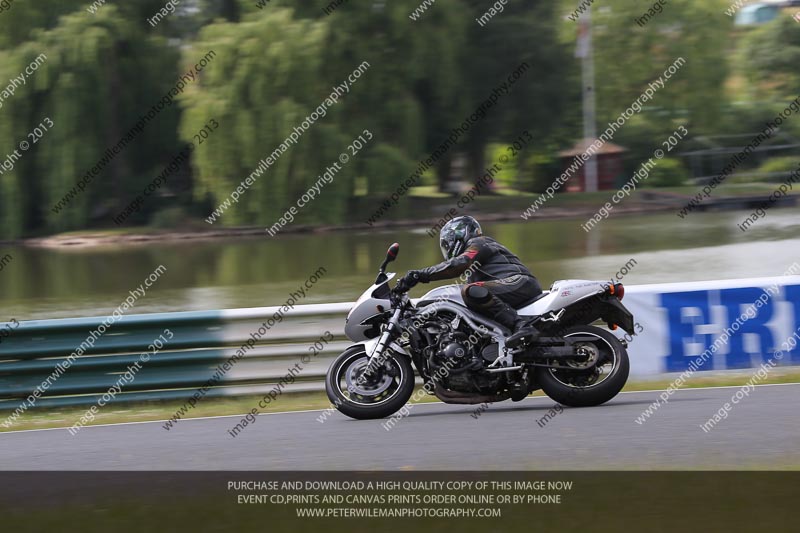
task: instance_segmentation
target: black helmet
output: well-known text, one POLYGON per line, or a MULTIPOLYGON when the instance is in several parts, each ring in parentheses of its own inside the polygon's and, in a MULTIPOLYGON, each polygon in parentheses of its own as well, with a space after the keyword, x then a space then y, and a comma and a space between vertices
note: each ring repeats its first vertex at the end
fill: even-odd
POLYGON ((481 226, 472 216, 460 216, 446 223, 440 232, 440 246, 444 259, 447 260, 463 253, 466 248, 466 243, 471 239, 482 234, 481 226))

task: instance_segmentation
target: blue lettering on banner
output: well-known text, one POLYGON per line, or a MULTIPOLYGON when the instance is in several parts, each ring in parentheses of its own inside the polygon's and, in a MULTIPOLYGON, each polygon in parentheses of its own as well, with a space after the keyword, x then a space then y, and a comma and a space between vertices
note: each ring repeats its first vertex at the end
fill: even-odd
POLYGON ((779 347, 775 346, 773 334, 766 324, 772 319, 774 304, 773 299, 769 298, 763 306, 748 312, 749 308, 760 298, 765 294, 770 295, 760 288, 737 288, 719 290, 721 304, 727 308, 727 328, 744 313, 748 313, 741 319, 742 325, 731 336, 728 342, 728 353, 726 357, 726 369, 739 369, 757 366, 770 359, 770 354, 779 347), (746 353, 743 344, 743 333, 753 333, 760 339, 759 350, 756 355, 762 356, 754 366, 752 354, 746 353), (755 316, 750 318, 755 311, 755 316))
MULTIPOLYGON (((664 293, 660 295, 660 306, 667 311, 668 342, 669 352, 664 358, 665 372, 681 372, 689 368, 689 363, 705 352, 727 328, 731 334, 726 345, 722 347, 697 370, 704 371, 714 370, 714 363, 724 361, 724 369, 738 369, 756 367, 771 358, 774 351, 782 349, 784 331, 790 335, 800 329, 800 285, 787 285, 782 287, 786 301, 792 306, 776 305, 783 301, 780 294, 768 299, 760 308, 756 307, 748 314, 748 309, 765 294, 769 295, 764 288, 754 287, 664 293), (724 310, 719 316, 723 323, 719 324, 712 321, 711 304, 718 302, 724 310), (746 352, 744 338, 751 338, 756 343, 747 346, 757 352, 746 352), (744 316, 737 327, 731 326, 743 313, 744 316), (687 353, 686 347, 692 344, 696 346, 687 353), (709 333, 697 331, 704 327, 709 333), (723 359, 715 357, 721 354, 726 354, 723 359)), ((800 342, 795 348, 785 353, 781 365, 800 365, 800 342)))
MULTIPOLYGON (((667 309, 668 320, 669 342, 669 352, 665 359, 666 372, 681 372, 687 369, 689 364, 693 357, 687 357, 684 350, 685 341, 700 343, 701 347, 696 353, 698 355, 707 349, 713 341, 712 334, 696 334, 696 326, 710 323, 708 299, 708 291, 693 291, 691 292, 674 292, 661 294, 661 306, 667 309)), ((708 360, 701 370, 713 370, 712 366, 708 360)))
MULTIPOLYGON (((788 285, 784 287, 787 301, 791 303, 794 317, 793 326, 793 332, 800 332, 800 285, 788 285)), ((791 358, 784 357, 784 361, 787 362, 790 360, 792 365, 800 365, 800 342, 791 352, 791 358)))

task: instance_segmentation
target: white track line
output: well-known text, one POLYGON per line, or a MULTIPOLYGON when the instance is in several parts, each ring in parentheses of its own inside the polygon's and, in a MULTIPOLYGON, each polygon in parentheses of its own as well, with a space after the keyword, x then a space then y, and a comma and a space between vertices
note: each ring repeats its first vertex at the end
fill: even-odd
MULTIPOLYGON (((168 420, 153 420, 151 421, 143 421, 112 423, 83 426, 82 429, 131 425, 152 424, 160 424, 168 420)), ((223 415, 179 419, 179 422, 185 422, 203 420, 208 420, 230 418, 240 418, 246 416, 247 412, 243 414, 223 415)), ((31 432, 66 430, 70 427, 57 427, 55 428, 47 428, 31 429, 0 432, 0 438, 4 435, 31 432)), ((265 416, 320 412, 327 411, 329 408, 317 409, 264 413, 259 414, 256 416, 265 416)), ((674 392, 683 392, 720 389, 740 388, 745 385, 732 385, 730 386, 694 387, 692 388, 678 389, 674 392)), ((655 390, 631 391, 623 391, 618 394, 638 394, 663 392, 667 389, 657 389, 655 390)), ((800 383, 779 383, 777 384, 768 384, 752 385, 756 387, 795 386, 800 386, 800 383)), ((438 401, 428 402, 414 404, 414 407, 440 405, 458 405, 456 404, 448 404, 438 401)), ((552 401, 548 396, 538 396, 536 397, 526 397, 523 401, 527 401, 545 399, 552 401)))

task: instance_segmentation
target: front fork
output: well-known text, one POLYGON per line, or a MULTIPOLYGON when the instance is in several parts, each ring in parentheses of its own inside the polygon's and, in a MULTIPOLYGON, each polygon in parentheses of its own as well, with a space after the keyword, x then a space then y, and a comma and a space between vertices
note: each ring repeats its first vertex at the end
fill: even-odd
POLYGON ((395 331, 399 328, 399 323, 402 313, 402 309, 399 308, 395 310, 387 324, 387 326, 381 335, 378 342, 369 356, 370 365, 375 358, 380 356, 389 344, 395 331))
POLYGON ((400 327, 399 325, 405 305, 408 300, 407 294, 403 294, 400 304, 399 304, 394 311, 372 352, 368 354, 369 360, 363 376, 369 376, 374 372, 376 368, 382 365, 384 361, 382 356, 387 347, 392 343, 400 327))

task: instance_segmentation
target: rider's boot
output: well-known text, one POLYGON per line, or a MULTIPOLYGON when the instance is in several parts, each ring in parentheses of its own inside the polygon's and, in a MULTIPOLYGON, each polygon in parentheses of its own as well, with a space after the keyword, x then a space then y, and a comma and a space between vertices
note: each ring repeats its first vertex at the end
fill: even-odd
POLYGON ((520 317, 514 308, 494 297, 490 309, 496 321, 507 328, 511 330, 512 334, 505 340, 506 347, 513 348, 519 345, 523 339, 529 342, 535 341, 539 337, 540 333, 530 322, 530 318, 520 317))

